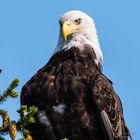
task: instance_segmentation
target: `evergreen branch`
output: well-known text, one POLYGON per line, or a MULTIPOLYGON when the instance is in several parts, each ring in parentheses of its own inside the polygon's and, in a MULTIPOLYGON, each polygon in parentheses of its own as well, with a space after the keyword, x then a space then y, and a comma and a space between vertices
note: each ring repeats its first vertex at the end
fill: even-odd
POLYGON ((17 131, 23 132, 22 133, 24 137, 23 139, 32 140, 32 138, 30 134, 30 131, 25 128, 25 126, 31 124, 31 123, 35 123, 36 121, 35 117, 34 117, 37 111, 38 111, 37 107, 33 106, 30 107, 26 106, 21 106, 21 109, 17 111, 20 115, 22 115, 21 119, 20 119, 17 121, 11 121, 10 123, 10 119, 6 111, 1 109, 0 112, 0 116, 1 116, 3 120, 3 124, 0 128, 0 140, 3 138, 1 135, 5 135, 5 134, 9 133, 12 140, 15 140, 16 138, 17 131))
POLYGON ((17 111, 21 116, 21 118, 17 123, 18 126, 22 125, 25 126, 31 123, 35 123, 36 121, 36 119, 34 117, 37 111, 38 111, 37 107, 34 106, 28 107, 25 105, 20 107, 22 108, 21 109, 17 111))
POLYGON ((3 95, 0 95, 0 103, 2 103, 6 100, 8 96, 12 98, 16 98, 18 95, 18 93, 13 90, 18 86, 19 82, 19 81, 20 80, 16 79, 14 80, 13 80, 9 86, 6 91, 4 91, 3 95))

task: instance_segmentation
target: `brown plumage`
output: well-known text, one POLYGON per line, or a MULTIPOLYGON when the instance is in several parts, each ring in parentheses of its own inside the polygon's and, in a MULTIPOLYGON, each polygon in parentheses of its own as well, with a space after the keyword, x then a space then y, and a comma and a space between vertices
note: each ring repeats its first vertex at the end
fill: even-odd
POLYGON ((95 60, 97 56, 96 55, 94 49, 89 45, 85 44, 84 49, 80 49, 74 46, 67 50, 64 49, 54 54, 47 64, 36 73, 24 86, 22 90, 21 97, 21 104, 30 106, 34 105, 38 107, 39 111, 36 115, 37 122, 27 127, 31 132, 33 140, 60 140, 66 138, 70 140, 127 140, 130 135, 129 131, 124 121, 122 105, 120 100, 113 88, 112 83, 102 72, 100 63, 97 64, 95 60))

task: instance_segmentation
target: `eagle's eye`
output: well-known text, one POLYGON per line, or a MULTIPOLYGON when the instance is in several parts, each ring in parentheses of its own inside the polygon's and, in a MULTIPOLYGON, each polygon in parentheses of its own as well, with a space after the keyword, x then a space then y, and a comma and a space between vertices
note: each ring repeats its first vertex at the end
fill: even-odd
POLYGON ((75 25, 79 25, 81 23, 81 19, 80 18, 73 21, 77 24, 75 25))

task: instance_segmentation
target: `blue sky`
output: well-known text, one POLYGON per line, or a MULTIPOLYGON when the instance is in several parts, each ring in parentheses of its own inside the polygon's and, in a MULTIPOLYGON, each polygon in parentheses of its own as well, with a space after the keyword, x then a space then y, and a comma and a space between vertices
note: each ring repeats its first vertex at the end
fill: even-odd
MULTIPOLYGON (((140 103, 139 99, 140 97, 139 90, 140 84, 139 79, 140 65, 138 61, 140 60, 140 40, 139 36, 140 30, 140 7, 139 9, 140 1, 138 0, 119 0, 115 1, 111 0, 90 0, 86 1, 80 0, 77 1, 73 0, 69 1, 63 0, 58 1, 54 0, 49 1, 45 0, 1 0, 0 3, 0 66, 3 70, 3 72, 0 76, 0 91, 4 90, 14 78, 20 79, 20 84, 17 90, 20 93, 22 87, 30 78, 39 69, 48 62, 57 43, 59 29, 58 18, 65 12, 72 10, 80 10, 87 13, 94 18, 96 25, 102 50, 104 55, 103 72, 113 81, 115 90, 120 97, 123 103, 125 118, 134 140, 139 140, 140 134, 140 127, 139 123, 140 113, 140 103)), ((19 117, 16 112, 20 104, 19 98, 14 100, 9 99, 5 104, 0 106, 5 108, 9 113, 12 119, 18 119, 19 117)), ((6 139, 10 140, 8 136, 6 139)), ((19 134, 17 138, 19 140, 19 134)))

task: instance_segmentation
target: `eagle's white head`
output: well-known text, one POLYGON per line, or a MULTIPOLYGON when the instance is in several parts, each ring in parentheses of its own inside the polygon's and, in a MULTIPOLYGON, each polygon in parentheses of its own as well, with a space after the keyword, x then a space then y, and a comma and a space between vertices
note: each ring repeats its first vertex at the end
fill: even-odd
POLYGON ((69 11, 71 12, 64 13, 64 15, 60 17, 59 21, 60 25, 60 32, 57 46, 55 50, 55 53, 64 49, 67 50, 71 48, 72 47, 77 47, 82 50, 87 48, 84 47, 86 46, 89 46, 93 48, 96 55, 96 60, 94 60, 98 63, 102 61, 102 51, 101 51, 97 35, 95 25, 93 19, 86 14, 80 11, 69 11))

